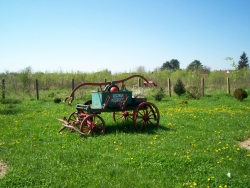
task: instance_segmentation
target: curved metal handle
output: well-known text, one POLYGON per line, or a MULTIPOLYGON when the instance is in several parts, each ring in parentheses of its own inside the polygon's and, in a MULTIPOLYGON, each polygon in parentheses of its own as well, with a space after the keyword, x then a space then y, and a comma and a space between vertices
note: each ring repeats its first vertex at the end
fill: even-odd
POLYGON ((68 98, 67 96, 64 100, 64 103, 66 103, 68 99, 70 99, 68 103, 68 105, 71 105, 73 100, 73 97, 68 96, 68 98))
MULTIPOLYGON (((68 104, 72 104, 73 100, 74 100, 73 96, 75 91, 79 89, 81 87, 89 85, 95 86, 99 86, 101 88, 102 85, 109 85, 112 83, 110 82, 105 82, 101 83, 84 83, 80 84, 73 89, 69 97, 65 97, 67 98, 63 101, 67 102, 65 101, 69 98, 71 98, 71 99, 68 103, 68 104)), ((128 80, 133 78, 138 77, 144 80, 144 85, 147 86, 149 85, 147 84, 154 84, 152 85, 157 86, 157 84, 152 81, 149 81, 144 77, 140 75, 133 75, 131 76, 121 80, 114 81, 114 83, 122 83, 128 80)))

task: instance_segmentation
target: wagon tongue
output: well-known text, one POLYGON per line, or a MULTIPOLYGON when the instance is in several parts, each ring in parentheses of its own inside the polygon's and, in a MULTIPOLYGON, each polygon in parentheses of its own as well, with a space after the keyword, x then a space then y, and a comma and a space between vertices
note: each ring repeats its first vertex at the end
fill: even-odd
POLYGON ((59 121, 62 122, 62 128, 58 131, 59 133, 66 128, 70 128, 70 129, 75 131, 84 136, 86 136, 85 133, 82 132, 74 127, 75 126, 70 125, 70 123, 66 121, 66 120, 65 116, 63 119, 55 118, 59 121))

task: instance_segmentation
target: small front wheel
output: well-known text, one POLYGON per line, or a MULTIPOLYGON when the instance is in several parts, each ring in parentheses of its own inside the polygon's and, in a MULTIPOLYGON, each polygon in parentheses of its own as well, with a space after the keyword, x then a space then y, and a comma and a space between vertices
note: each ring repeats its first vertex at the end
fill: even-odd
POLYGON ((77 112, 72 112, 74 113, 71 113, 67 120, 67 122, 71 124, 71 123, 76 121, 78 117, 78 116, 77 112))
POLYGON ((79 119, 78 114, 77 112, 72 112, 74 113, 71 113, 67 120, 67 121, 71 126, 76 127, 79 129, 80 127, 80 123, 79 119))
POLYGON ((90 114, 92 115, 87 115, 83 120, 81 124, 80 130, 86 135, 90 135, 92 133, 103 134, 105 131, 105 123, 103 119, 103 118, 98 115, 94 114, 90 114))

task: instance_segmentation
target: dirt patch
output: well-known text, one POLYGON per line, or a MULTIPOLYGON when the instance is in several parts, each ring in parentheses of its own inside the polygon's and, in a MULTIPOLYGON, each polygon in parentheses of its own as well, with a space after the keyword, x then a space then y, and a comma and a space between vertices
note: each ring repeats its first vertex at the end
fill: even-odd
POLYGON ((8 165, 7 167, 7 163, 6 165, 1 159, 0 162, 0 178, 3 178, 7 171, 8 165))
POLYGON ((239 146, 244 148, 250 150, 250 137, 249 139, 241 142, 239 142, 239 146))

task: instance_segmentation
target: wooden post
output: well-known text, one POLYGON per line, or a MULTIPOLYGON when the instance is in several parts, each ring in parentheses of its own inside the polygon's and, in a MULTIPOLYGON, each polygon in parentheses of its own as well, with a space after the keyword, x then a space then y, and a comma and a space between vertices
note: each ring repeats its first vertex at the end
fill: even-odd
MULTIPOLYGON (((72 91, 73 91, 75 87, 74 84, 74 79, 72 79, 72 91)), ((74 99, 74 95, 73 93, 72 99, 74 99)))
POLYGON ((138 82, 138 88, 141 87, 141 79, 139 77, 138 82))
POLYGON ((201 95, 204 96, 204 78, 201 78, 201 95))
POLYGON ((227 79, 227 93, 230 94, 230 81, 228 76, 227 79))
POLYGON ((2 99, 5 99, 5 79, 2 79, 2 99))
POLYGON ((171 96, 171 82, 169 77, 168 79, 168 92, 170 98, 171 96))
POLYGON ((39 93, 38 84, 38 80, 36 78, 36 88, 37 100, 39 100, 39 93))

